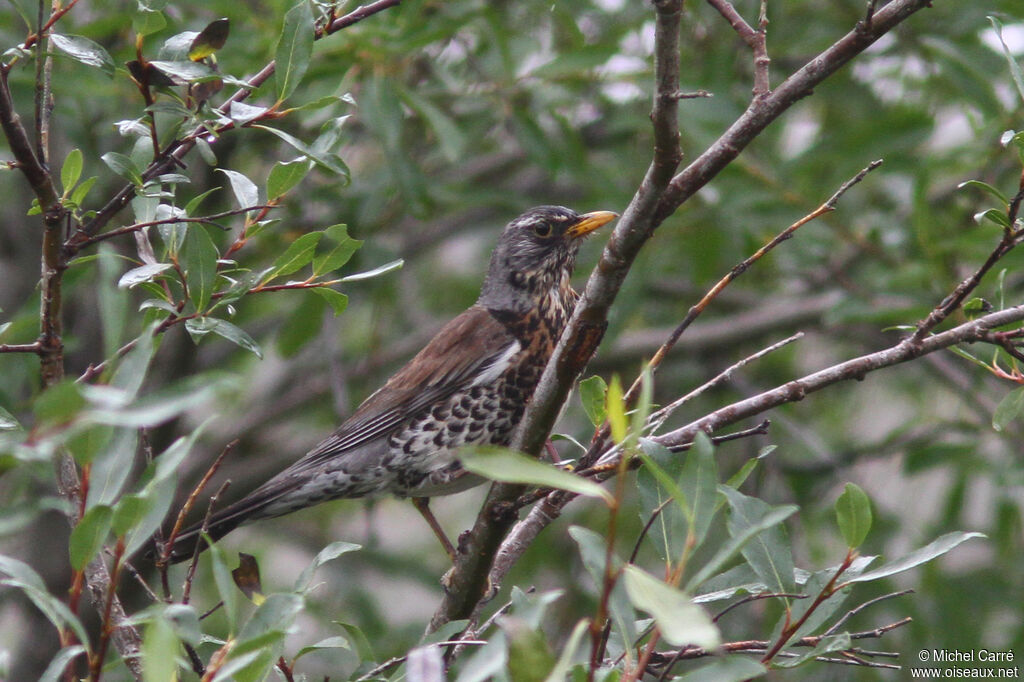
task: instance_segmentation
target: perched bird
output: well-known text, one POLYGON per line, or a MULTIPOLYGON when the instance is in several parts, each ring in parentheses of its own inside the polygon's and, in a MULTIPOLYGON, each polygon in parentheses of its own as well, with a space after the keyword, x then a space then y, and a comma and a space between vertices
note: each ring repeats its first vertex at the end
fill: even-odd
MULTIPOLYGON (((249 521, 279 516, 328 500, 388 493, 401 497, 411 497, 451 555, 454 551, 426 507, 425 498, 458 492, 482 482, 459 466, 458 449, 464 445, 507 445, 579 297, 569 284, 581 238, 618 216, 606 210, 582 214, 560 206, 542 206, 527 211, 506 226, 493 253, 481 293, 475 304, 451 321, 409 362, 360 405, 349 419, 306 455, 241 500, 211 515, 207 525, 207 535, 216 540, 249 521)), ((191 557, 200 538, 200 526, 194 526, 177 535, 170 559, 173 563, 191 557)))

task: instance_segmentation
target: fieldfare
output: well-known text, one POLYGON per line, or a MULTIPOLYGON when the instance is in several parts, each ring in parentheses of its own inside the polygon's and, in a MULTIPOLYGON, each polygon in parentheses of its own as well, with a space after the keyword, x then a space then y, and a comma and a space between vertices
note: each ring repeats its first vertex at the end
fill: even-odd
MULTIPOLYGON (((481 293, 475 304, 444 326, 423 349, 362 404, 348 420, 306 455, 241 500, 210 516, 206 533, 215 541, 246 522, 287 514, 328 500, 386 493, 413 499, 451 553, 451 547, 427 511, 425 498, 459 492, 482 482, 461 467, 457 456, 461 445, 507 445, 579 297, 569 284, 581 238, 618 216, 606 210, 582 214, 560 206, 542 206, 527 211, 506 226, 493 253, 481 293)), ((200 538, 198 524, 177 536, 170 558, 173 563, 191 557, 200 538)))

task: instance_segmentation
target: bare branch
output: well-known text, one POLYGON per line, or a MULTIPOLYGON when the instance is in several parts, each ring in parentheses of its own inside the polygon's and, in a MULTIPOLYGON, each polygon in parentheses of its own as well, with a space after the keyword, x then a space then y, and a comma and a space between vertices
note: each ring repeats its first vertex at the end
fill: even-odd
POLYGON ((721 408, 692 423, 663 435, 654 437, 653 440, 669 447, 691 442, 698 429, 710 433, 720 428, 786 403, 802 400, 805 396, 833 384, 852 379, 859 380, 872 371, 902 363, 958 344, 981 340, 989 330, 1008 324, 1024 320, 1024 304, 981 317, 939 334, 930 336, 918 344, 910 337, 889 348, 846 361, 803 377, 757 395, 721 408))
POLYGON ((765 3, 762 2, 759 20, 759 27, 756 31, 742 18, 730 2, 726 0, 708 0, 708 3, 722 15, 745 43, 750 47, 753 54, 754 70, 754 84, 752 92, 755 100, 762 98, 770 92, 769 70, 770 62, 766 47, 766 38, 767 20, 765 3))

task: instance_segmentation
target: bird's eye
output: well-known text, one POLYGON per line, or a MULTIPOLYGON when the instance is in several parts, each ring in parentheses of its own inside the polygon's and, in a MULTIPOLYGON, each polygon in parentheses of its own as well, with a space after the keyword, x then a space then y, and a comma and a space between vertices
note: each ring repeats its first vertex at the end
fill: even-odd
POLYGON ((550 236, 552 231, 551 225, 545 222, 539 222, 534 225, 534 231, 536 235, 540 237, 545 238, 550 236))

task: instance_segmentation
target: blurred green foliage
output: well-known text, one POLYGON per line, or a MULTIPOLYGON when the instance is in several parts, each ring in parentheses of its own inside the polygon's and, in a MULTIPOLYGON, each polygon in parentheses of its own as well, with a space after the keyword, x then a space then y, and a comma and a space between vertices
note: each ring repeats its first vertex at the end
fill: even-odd
MULTIPOLYGON (((410 0, 315 43, 308 63, 268 81, 247 104, 298 108, 261 129, 228 131, 189 155, 172 186, 179 207, 215 189, 191 215, 233 211, 248 198, 283 199, 266 224, 252 227, 234 272, 302 279, 328 262, 342 277, 404 259, 405 268, 336 285, 333 292, 285 291, 247 295, 217 309, 218 322, 178 327, 112 366, 136 368, 103 377, 124 392, 122 403, 66 381, 39 400, 37 357, 0 354, 0 427, 37 425, 33 448, 0 453, 0 548, 38 573, 10 564, 57 623, 70 572, 100 551, 97 538, 113 531, 136 550, 171 506, 175 484, 181 499, 228 440, 241 439, 212 488, 231 477, 231 497, 250 489, 317 442, 452 316, 474 300, 498 229, 528 206, 549 203, 622 211, 650 162, 653 12, 647 3, 606 0, 523 2, 410 0), (64 444, 95 467, 87 518, 69 542, 49 458, 64 444), (138 457, 137 426, 146 426, 145 451, 172 455, 161 468, 138 457), (288 271, 302 238, 318 249, 300 272, 288 271), (45 449, 52 425, 86 414, 45 449)), ((999 16, 1018 62, 1024 52, 1024 20, 1018 2, 960 3, 942 0, 907 21, 778 120, 732 165, 662 225, 630 274, 591 374, 631 377, 706 288, 773 235, 820 204, 844 181, 877 157, 886 163, 842 199, 836 212, 810 224, 735 282, 683 339, 657 377, 654 403, 669 403, 745 355, 801 329, 807 337, 744 369, 733 382, 686 407, 686 422, 730 401, 895 342, 898 325, 914 324, 987 257, 999 237, 999 227, 973 218, 995 204, 974 178, 1013 196, 1022 164, 1000 135, 1024 128, 1022 100, 988 15, 999 16)), ((1011 650, 1024 657, 1022 420, 996 408, 1015 387, 951 352, 873 374, 773 412, 770 435, 723 445, 714 454, 721 484, 769 444, 776 445, 727 503, 799 506, 776 540, 815 581, 860 538, 862 553, 894 558, 955 530, 986 533, 939 561, 856 588, 854 603, 910 586, 917 594, 883 602, 854 617, 848 627, 865 630, 912 615, 913 622, 875 642, 913 664, 920 649, 1011 650), (853 501, 838 533, 833 506, 851 480, 871 499, 853 501)), ((251 624, 253 641, 303 652, 297 669, 338 679, 414 647, 440 595, 445 558, 404 505, 392 501, 334 503, 243 531, 222 545, 258 554, 271 597, 251 624), (341 537, 365 545, 317 573, 326 586, 292 583, 324 546, 341 537), (282 628, 298 616, 298 594, 309 590, 300 633, 285 641, 282 628)), ((126 71, 140 30, 149 60, 169 37, 230 18, 230 36, 215 55, 218 74, 242 79, 282 53, 291 1, 207 2, 89 3, 75 8, 56 25, 62 35, 84 36, 112 57, 92 67, 66 55, 94 49, 80 42, 54 53, 52 167, 76 213, 86 218, 148 163, 143 99, 126 71)), ((608 514, 599 502, 578 502, 531 547, 505 584, 539 588, 540 597, 501 593, 521 621, 464 661, 469 672, 533 641, 531 632, 542 626, 554 652, 540 652, 548 667, 597 598, 569 524, 604 532, 608 514), (556 586, 566 592, 548 609, 545 592, 556 586)), ((124 274, 144 265, 130 236, 83 252, 64 275, 67 375, 75 378, 162 319, 157 283, 175 272, 155 267, 131 287, 117 287, 124 274)), ((682 90, 708 90, 714 97, 682 100, 680 126, 687 160, 700 153, 747 108, 752 80, 750 53, 713 8, 691 1, 682 20, 682 90)), ((21 174, 9 168, 0 177, 0 343, 29 343, 37 336, 40 222, 21 174)), ((769 2, 768 42, 773 85, 852 28, 864 12, 863 0, 769 2)), ((238 239, 244 218, 236 215, 152 241, 196 264, 185 279, 195 308, 213 306, 215 260, 238 239)), ((10 680, 40 674, 58 648, 54 635, 41 636, 33 607, 9 590, 0 592, 0 650, 16 651, 10 680)), ((762 600, 733 612, 718 624, 725 639, 769 637, 784 605, 762 600)), ((1024 283, 1019 252, 1011 253, 975 293, 995 306, 1020 304, 1024 283)), ((146 648, 197 639, 194 612, 147 611, 146 648)), ((620 520, 618 555, 627 557, 649 511, 653 480, 631 485, 620 520)), ((558 429, 585 444, 599 406, 593 382, 571 406, 558 429)), ((232 588, 221 553, 200 569, 194 602, 209 607, 232 588)), ((25 0, 0 7, 0 46, 22 43, 37 9, 25 0)), ((775 675, 795 679, 894 679, 893 673, 815 664, 775 675)), ((28 57, 9 74, 21 119, 30 122, 36 70, 28 57)), ((469 493, 439 503, 442 521, 455 533, 472 523, 480 493, 469 493)), ((723 511, 708 526, 708 554, 730 537, 723 511)), ((238 614, 221 612, 202 622, 203 630, 227 636, 238 614)), ((140 200, 109 225, 128 225, 159 204, 140 200)), ((637 559, 657 576, 664 549, 650 543, 637 559)), ((181 110, 156 113, 163 140, 180 124, 181 110)), ((752 22, 760 3, 745 0, 735 7, 752 22)), ((268 663, 258 650, 238 671, 268 663)), ((592 244, 581 255, 581 271, 597 257, 592 244)), ((135 611, 148 604, 143 594, 126 594, 135 611)), ((966 349, 988 362, 991 350, 966 349)))

